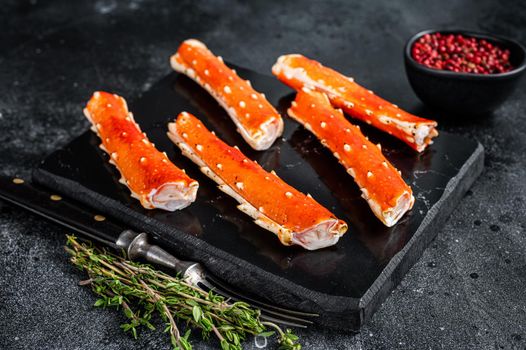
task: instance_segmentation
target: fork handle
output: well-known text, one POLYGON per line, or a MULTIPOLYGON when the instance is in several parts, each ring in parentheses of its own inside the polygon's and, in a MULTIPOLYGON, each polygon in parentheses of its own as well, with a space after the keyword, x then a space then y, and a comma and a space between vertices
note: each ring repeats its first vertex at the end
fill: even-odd
POLYGON ((173 270, 185 277, 190 268, 198 263, 195 262, 180 260, 157 245, 153 245, 148 242, 148 237, 146 233, 138 233, 131 230, 125 230, 120 235, 116 243, 119 248, 124 249, 129 259, 133 260, 141 258, 151 263, 156 264, 173 270))

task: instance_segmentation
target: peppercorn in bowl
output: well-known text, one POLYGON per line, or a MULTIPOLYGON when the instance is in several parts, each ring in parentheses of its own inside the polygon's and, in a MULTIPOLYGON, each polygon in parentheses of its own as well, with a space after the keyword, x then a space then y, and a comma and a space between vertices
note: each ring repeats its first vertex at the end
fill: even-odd
POLYGON ((526 52, 523 46, 516 41, 488 34, 459 30, 427 30, 418 33, 407 41, 404 51, 404 57, 406 72, 410 83, 417 96, 426 104, 434 108, 442 110, 454 115, 479 115, 488 113, 500 106, 513 91, 526 68, 526 52))

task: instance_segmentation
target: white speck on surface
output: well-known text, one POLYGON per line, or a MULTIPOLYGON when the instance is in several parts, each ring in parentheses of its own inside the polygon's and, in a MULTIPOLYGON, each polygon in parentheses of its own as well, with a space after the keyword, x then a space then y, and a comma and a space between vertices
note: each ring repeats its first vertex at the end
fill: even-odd
POLYGON ((113 0, 100 0, 96 2, 95 3, 95 10, 100 13, 102 14, 106 14, 110 13, 117 8, 117 1, 113 0))

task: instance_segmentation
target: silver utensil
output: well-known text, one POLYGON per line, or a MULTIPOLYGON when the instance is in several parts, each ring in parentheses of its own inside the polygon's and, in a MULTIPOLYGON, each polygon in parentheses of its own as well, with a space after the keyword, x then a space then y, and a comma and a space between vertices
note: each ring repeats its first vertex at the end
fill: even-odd
POLYGON ((261 319, 289 326, 305 328, 313 323, 313 319, 319 315, 289 309, 274 305, 236 290, 228 284, 213 276, 198 262, 181 260, 160 247, 149 243, 147 234, 134 231, 126 228, 121 224, 100 215, 96 215, 92 210, 35 186, 19 178, 9 178, 0 176, 0 198, 68 228, 85 237, 117 250, 124 250, 130 260, 144 260, 150 263, 167 268, 179 274, 188 282, 206 291, 211 290, 233 301, 243 301, 261 311, 261 319))

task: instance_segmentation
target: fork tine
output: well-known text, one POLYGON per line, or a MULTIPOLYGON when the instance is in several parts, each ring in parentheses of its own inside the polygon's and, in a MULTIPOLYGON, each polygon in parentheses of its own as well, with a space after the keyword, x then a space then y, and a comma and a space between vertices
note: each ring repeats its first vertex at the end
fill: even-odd
MULTIPOLYGON (((249 303, 251 306, 260 308, 261 314, 261 319, 265 321, 275 322, 280 324, 285 325, 303 328, 307 328, 308 326, 313 324, 313 322, 309 320, 289 315, 288 314, 267 309, 258 305, 261 302, 251 302, 246 300, 241 296, 237 293, 223 290, 222 287, 219 287, 207 280, 202 280, 198 283, 229 299, 235 301, 243 301, 249 303)), ((287 311, 291 311, 293 310, 282 309, 287 311)))
POLYGON ((249 297, 239 292, 234 291, 223 283, 215 278, 210 276, 206 276, 207 281, 213 285, 216 286, 239 299, 246 301, 254 305, 259 307, 262 311, 264 310, 270 313, 281 316, 286 313, 288 317, 300 316, 298 317, 317 317, 320 315, 313 313, 308 313, 284 308, 269 304, 249 297))
POLYGON ((308 326, 306 325, 294 322, 287 321, 282 319, 275 318, 271 316, 262 314, 260 317, 263 321, 266 321, 275 323, 283 325, 288 326, 306 329, 308 326))

